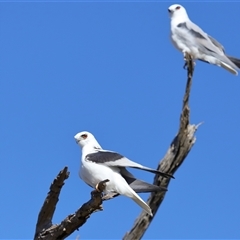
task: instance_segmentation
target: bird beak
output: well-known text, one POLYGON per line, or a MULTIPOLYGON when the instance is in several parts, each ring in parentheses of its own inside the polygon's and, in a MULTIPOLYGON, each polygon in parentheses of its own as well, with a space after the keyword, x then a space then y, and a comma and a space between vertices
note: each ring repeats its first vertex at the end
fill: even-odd
POLYGON ((76 143, 78 144, 80 141, 79 139, 75 138, 76 143))
POLYGON ((172 12, 169 8, 168 11, 169 13, 173 13, 172 12))

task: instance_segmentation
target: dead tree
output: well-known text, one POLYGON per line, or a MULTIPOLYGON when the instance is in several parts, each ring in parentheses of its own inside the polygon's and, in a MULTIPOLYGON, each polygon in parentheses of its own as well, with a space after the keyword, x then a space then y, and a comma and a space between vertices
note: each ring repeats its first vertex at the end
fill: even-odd
MULTIPOLYGON (((64 182, 69 176, 68 168, 66 166, 56 177, 50 187, 50 190, 39 213, 35 233, 34 240, 38 240, 42 239, 47 240, 51 240, 64 239, 72 234, 76 230, 86 223, 87 219, 91 216, 91 214, 102 209, 102 202, 111 198, 115 195, 106 195, 103 199, 102 193, 95 190, 91 192, 91 198, 88 202, 84 204, 73 214, 68 215, 60 224, 53 224, 52 220, 56 205, 59 199, 59 195, 64 182)), ((164 158, 160 161, 157 169, 163 172, 174 174, 181 165, 196 141, 196 137, 194 135, 199 125, 194 125, 190 124, 190 116, 189 99, 194 69, 194 63, 189 56, 186 62, 187 72, 187 82, 183 102, 182 111, 180 117, 180 126, 177 134, 174 138, 164 158)), ((153 218, 142 210, 142 213, 137 217, 131 230, 124 235, 123 240, 129 240, 133 239, 136 240, 141 239, 151 222, 153 218)), ((159 192, 157 193, 151 193, 151 194, 147 202, 151 208, 154 216, 155 215, 163 200, 166 192, 159 192)), ((154 179, 154 184, 160 186, 167 187, 171 179, 167 179, 156 175, 154 179)), ((106 180, 100 183, 100 190, 104 191, 105 183, 109 180, 106 180)))

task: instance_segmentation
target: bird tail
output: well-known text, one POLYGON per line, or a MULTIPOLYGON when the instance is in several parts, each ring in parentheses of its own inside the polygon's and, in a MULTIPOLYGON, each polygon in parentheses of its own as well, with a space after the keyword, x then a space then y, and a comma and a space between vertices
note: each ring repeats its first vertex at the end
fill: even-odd
POLYGON ((124 175, 117 175, 114 177, 119 176, 117 183, 119 184, 115 184, 115 191, 120 194, 126 196, 130 198, 136 203, 145 211, 150 215, 153 216, 152 213, 151 209, 141 198, 131 187, 128 183, 132 183, 136 180, 136 186, 135 186, 137 190, 146 190, 146 185, 142 186, 144 187, 142 189, 141 186, 137 186, 138 185, 137 183, 141 183, 142 182, 134 178, 134 176, 124 168, 120 170, 120 173, 124 175))
POLYGON ((228 64, 224 62, 220 61, 220 66, 225 69, 231 73, 235 75, 238 75, 238 73, 233 67, 228 64))
POLYGON ((130 198, 136 203, 144 210, 150 215, 153 216, 151 209, 140 197, 141 196, 138 196, 133 190, 132 193, 133 191, 133 196, 130 198))
POLYGON ((228 60, 226 64, 225 60, 223 63, 221 60, 221 67, 225 68, 227 70, 232 73, 236 75, 238 75, 238 74, 237 70, 240 69, 240 59, 227 55, 225 55, 229 61, 228 60))
POLYGON ((230 56, 226 55, 230 60, 232 62, 239 68, 240 68, 240 59, 230 56))
POLYGON ((235 75, 238 75, 238 72, 237 71, 239 67, 236 65, 234 61, 238 59, 234 58, 233 58, 226 55, 219 55, 215 56, 217 60, 218 63, 216 65, 220 66, 231 73, 235 75))
POLYGON ((143 193, 152 192, 156 192, 167 191, 167 188, 158 186, 151 184, 148 183, 141 180, 136 179, 132 178, 126 178, 125 176, 125 179, 128 183, 131 188, 137 193, 143 193))

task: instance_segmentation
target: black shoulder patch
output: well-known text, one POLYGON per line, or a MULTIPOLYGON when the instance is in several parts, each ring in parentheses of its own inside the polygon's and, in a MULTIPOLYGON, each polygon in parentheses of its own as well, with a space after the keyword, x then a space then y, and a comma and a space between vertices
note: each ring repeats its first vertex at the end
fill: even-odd
POLYGON ((100 152, 93 153, 86 155, 86 160, 89 161, 97 163, 103 163, 111 161, 115 161, 120 159, 124 157, 123 156, 117 153, 113 152, 106 152, 98 151, 100 152))
POLYGON ((182 28, 186 28, 187 30, 186 22, 182 22, 184 23, 179 23, 177 26, 177 27, 182 28))

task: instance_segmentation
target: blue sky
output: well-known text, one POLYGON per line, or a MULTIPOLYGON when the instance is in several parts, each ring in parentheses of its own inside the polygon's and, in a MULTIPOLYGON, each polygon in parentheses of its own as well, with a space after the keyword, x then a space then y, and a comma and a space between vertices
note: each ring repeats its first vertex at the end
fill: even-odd
MULTIPOLYGON (((58 224, 63 218, 77 209, 90 198, 91 188, 79 179, 78 174, 81 152, 73 137, 77 132, 85 130, 92 132, 103 148, 116 151, 139 163, 155 168, 158 162, 165 154, 178 129, 183 95, 186 82, 186 72, 183 68, 183 57, 171 44, 169 37, 169 24, 168 7, 176 2, 165 1, 117 2, 11 2, 0 2, 0 78, 1 142, 0 146, 2 171, 0 177, 1 210, 0 219, 0 239, 32 239, 38 214, 53 179, 64 166, 68 166, 71 174, 62 191, 53 221, 58 224)), ((184 163, 177 172, 162 205, 143 239, 210 238, 240 238, 239 224, 240 216, 240 186, 239 173, 240 165, 239 128, 240 116, 240 76, 237 77, 218 67, 197 61, 190 98, 191 116, 191 123, 205 122, 196 133, 197 141, 184 163)), ((239 27, 240 18, 239 13, 240 3, 228 2, 178 2, 186 8, 191 19, 223 44, 228 54, 240 58, 240 36, 235 32, 239 27)), ((125 197, 120 197, 104 203, 104 211, 93 214, 86 224, 68 239, 75 239, 79 235, 81 239, 120 239, 132 226, 141 209, 131 200, 125 197)), ((153 174, 134 170, 135 175, 152 183, 153 174)), ((148 194, 142 194, 143 199, 147 199, 148 194)))

